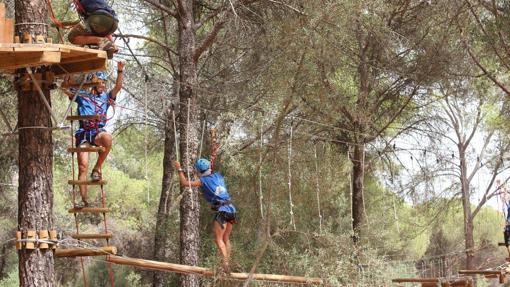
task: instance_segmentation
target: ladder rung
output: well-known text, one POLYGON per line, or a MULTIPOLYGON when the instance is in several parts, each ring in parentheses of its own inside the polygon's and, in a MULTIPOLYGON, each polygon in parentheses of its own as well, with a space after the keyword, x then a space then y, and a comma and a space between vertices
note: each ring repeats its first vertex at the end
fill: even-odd
POLYGON ((109 208, 101 208, 89 207, 85 207, 83 208, 73 208, 68 210, 69 213, 105 213, 109 212, 109 208))
POLYGON ((84 180, 86 181, 78 180, 68 180, 68 184, 71 185, 106 185, 107 183, 107 181, 105 180, 94 181, 90 180, 84 180))
POLYGON ((112 233, 104 233, 102 234, 72 234, 71 237, 75 239, 109 239, 113 237, 112 233))
POLYGON ((72 121, 85 120, 100 120, 102 116, 103 115, 89 115, 81 116, 77 115, 79 116, 67 116, 66 120, 72 121))
POLYGON ((103 147, 98 147, 92 146, 94 147, 83 147, 75 148, 73 147, 67 148, 67 150, 69 153, 84 152, 104 152, 105 150, 105 148, 103 147))

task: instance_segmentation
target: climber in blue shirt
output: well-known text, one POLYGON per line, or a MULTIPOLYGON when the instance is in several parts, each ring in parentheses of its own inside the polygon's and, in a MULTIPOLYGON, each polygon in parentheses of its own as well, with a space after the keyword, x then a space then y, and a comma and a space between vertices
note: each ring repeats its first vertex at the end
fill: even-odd
MULTIPOLYGON (((97 146, 102 147, 105 149, 98 153, 97 161, 92 170, 91 177, 91 181, 98 181, 102 180, 102 166, 108 155, 112 146, 112 136, 104 129, 107 119, 107 110, 112 105, 121 89, 123 84, 123 70, 125 65, 125 61, 119 61, 117 67, 117 77, 116 82, 112 90, 107 92, 106 87, 107 75, 103 72, 97 72, 91 75, 98 80, 97 85, 93 87, 91 92, 82 90, 78 91, 75 101, 78 105, 78 115, 82 116, 93 115, 100 115, 100 120, 81 120, 79 128, 75 133, 75 143, 76 147, 82 147, 97 146)), ((89 159, 89 152, 77 152, 78 166, 78 179, 86 182, 89 159)), ((79 185, 82 204, 78 204, 76 207, 88 207, 87 192, 87 185, 79 185)), ((71 92, 65 92, 72 101, 74 94, 71 92)))
POLYGON ((231 251, 230 236, 234 223, 236 223, 236 209, 232 202, 224 181, 224 177, 218 172, 214 172, 213 167, 214 166, 215 152, 211 156, 211 162, 203 158, 198 160, 195 165, 196 174, 199 179, 194 181, 188 181, 186 178, 179 162, 175 161, 175 167, 179 173, 179 178, 181 186, 186 187, 200 187, 202 191, 203 196, 206 201, 215 212, 213 224, 213 231, 215 242, 222 256, 223 262, 223 268, 226 273, 230 272, 229 264, 231 251))

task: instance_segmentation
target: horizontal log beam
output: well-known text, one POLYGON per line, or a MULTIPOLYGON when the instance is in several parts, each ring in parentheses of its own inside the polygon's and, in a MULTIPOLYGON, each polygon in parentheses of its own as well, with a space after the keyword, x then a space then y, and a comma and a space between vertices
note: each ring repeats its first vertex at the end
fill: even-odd
MULTIPOLYGON (((121 265, 127 265, 140 268, 153 270, 174 272, 179 273, 194 274, 209 277, 214 277, 215 273, 210 269, 201 267, 184 265, 162 262, 140 259, 136 259, 117 256, 108 256, 106 261, 121 265)), ((323 280, 319 278, 309 278, 305 277, 281 275, 267 274, 253 274, 253 280, 260 281, 264 281, 284 283, 309 284, 316 285, 324 284, 323 280)), ((227 280, 247 280, 249 276, 249 273, 231 273, 221 278, 227 280)))
POLYGON ((102 256, 106 255, 111 254, 115 255, 117 252, 117 250, 115 246, 104 246, 106 247, 90 248, 78 248, 60 249, 56 249, 55 252, 55 256, 60 258, 61 257, 66 257, 89 256, 102 256))
POLYGON ((88 115, 82 116, 78 115, 76 116, 68 116, 67 115, 66 120, 70 121, 87 120, 100 120, 102 116, 100 115, 88 115))
POLYGON ((439 283, 441 279, 437 278, 395 278, 397 279, 392 279, 392 282, 397 283, 439 283))
POLYGON ((458 273, 464 275, 498 275, 503 274, 503 270, 459 270, 458 273))

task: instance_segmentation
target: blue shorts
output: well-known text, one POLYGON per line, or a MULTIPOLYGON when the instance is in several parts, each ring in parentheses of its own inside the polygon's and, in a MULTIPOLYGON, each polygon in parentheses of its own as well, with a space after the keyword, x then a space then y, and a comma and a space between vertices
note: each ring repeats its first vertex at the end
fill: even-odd
POLYGON ((75 134, 75 143, 76 147, 78 147, 83 144, 88 143, 96 147, 95 140, 96 137, 99 133, 107 131, 103 128, 99 128, 101 129, 86 129, 88 130, 83 129, 79 129, 75 134))

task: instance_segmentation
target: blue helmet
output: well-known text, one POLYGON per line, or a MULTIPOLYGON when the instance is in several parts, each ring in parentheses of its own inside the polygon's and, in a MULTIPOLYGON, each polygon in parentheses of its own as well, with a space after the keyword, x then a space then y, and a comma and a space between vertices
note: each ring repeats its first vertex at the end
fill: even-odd
POLYGON ((207 171, 210 167, 210 162, 206 159, 200 158, 202 159, 197 160, 196 164, 195 162, 195 167, 198 171, 202 173, 203 172, 207 171))
POLYGON ((91 73, 89 74, 87 78, 88 81, 90 82, 94 80, 96 78, 100 80, 108 81, 107 80, 108 78, 105 72, 101 71, 97 71, 99 72, 91 73))

